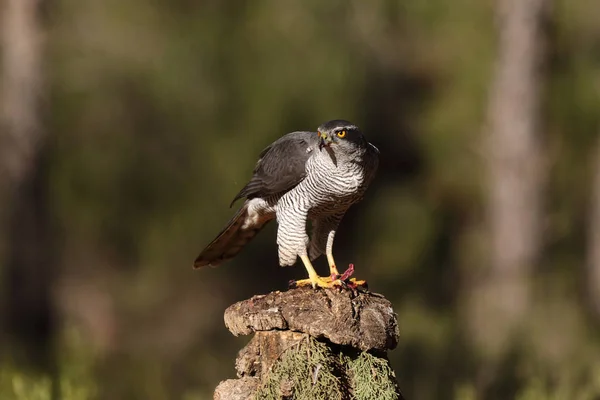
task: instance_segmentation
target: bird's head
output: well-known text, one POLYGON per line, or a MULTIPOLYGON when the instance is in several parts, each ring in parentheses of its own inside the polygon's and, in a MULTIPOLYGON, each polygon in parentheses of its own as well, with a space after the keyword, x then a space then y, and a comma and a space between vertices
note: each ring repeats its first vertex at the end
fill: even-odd
POLYGON ((318 129, 318 134, 320 139, 319 148, 321 151, 324 147, 337 153, 342 153, 350 154, 367 147, 367 142, 359 128, 350 122, 345 120, 332 120, 320 125, 318 129))

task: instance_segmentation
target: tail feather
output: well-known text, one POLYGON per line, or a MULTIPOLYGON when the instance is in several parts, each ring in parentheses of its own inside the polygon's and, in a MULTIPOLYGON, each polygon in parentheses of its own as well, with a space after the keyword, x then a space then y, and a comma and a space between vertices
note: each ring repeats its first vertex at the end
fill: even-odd
POLYGON ((231 219, 223 230, 217 236, 200 254, 196 259, 194 263, 194 268, 199 268, 205 266, 217 266, 226 261, 231 259, 237 255, 241 250, 266 224, 271 219, 263 218, 259 218, 250 225, 245 226, 248 219, 248 200, 243 205, 231 219))

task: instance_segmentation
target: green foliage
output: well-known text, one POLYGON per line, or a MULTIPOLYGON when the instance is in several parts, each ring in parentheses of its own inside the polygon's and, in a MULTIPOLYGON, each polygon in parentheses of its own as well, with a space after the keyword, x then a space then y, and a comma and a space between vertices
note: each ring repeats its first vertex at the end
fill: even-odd
POLYGON ((80 380, 81 375, 70 375, 69 372, 62 374, 57 388, 53 388, 53 382, 50 377, 42 375, 33 375, 25 371, 16 369, 12 367, 5 366, 0 369, 0 398, 7 400, 54 400, 53 392, 60 393, 61 400, 90 400, 96 398, 97 392, 95 385, 91 378, 89 370, 87 376, 80 380))
POLYGON ((594 400, 600 398, 600 379, 596 378, 595 381, 586 382, 582 385, 560 385, 557 387, 551 388, 540 379, 532 379, 516 398, 516 400, 594 400))
MULTIPOLYGON (((592 378, 585 382, 577 382, 566 379, 560 379, 560 383, 552 385, 546 380, 539 377, 534 377, 525 382, 523 387, 515 397, 515 400, 594 400, 600 398, 600 369, 594 367, 593 371, 589 371, 592 378)), ((476 391, 472 385, 462 385, 455 391, 454 400, 477 400, 476 391)))
POLYGON ((98 397, 98 386, 93 374, 93 368, 94 356, 81 336, 75 329, 66 329, 61 342, 67 344, 60 346, 61 351, 57 359, 58 378, 54 380, 47 373, 33 372, 17 367, 14 363, 5 360, 0 367, 0 399, 7 400, 56 400, 52 393, 59 394, 61 400, 91 400, 98 397))
POLYGON ((36 378, 27 376, 23 373, 14 370, 4 366, 0 371, 0 397, 9 400, 51 400, 52 383, 49 377, 40 377, 36 378))

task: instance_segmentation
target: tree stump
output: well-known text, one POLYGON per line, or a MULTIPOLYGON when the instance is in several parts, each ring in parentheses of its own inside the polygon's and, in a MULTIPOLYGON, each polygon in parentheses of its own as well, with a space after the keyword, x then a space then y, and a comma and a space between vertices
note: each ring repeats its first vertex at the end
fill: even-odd
POLYGON ((235 364, 238 378, 223 381, 216 387, 214 400, 273 400, 277 399, 378 400, 402 399, 395 376, 387 358, 387 351, 396 347, 399 335, 396 316, 389 301, 380 295, 368 292, 337 288, 315 290, 304 287, 287 291, 258 295, 230 306, 225 312, 225 326, 236 336, 254 333, 254 337, 239 353, 235 364))

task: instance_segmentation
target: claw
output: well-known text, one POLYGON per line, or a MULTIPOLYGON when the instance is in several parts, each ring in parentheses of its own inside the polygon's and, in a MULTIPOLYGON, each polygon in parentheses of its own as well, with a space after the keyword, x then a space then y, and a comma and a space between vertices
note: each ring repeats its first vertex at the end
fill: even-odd
POLYGON ((349 264, 348 268, 344 273, 340 275, 334 263, 330 262, 330 276, 324 277, 318 276, 309 260, 307 256, 303 256, 302 259, 309 273, 309 278, 296 281, 289 281, 289 288, 296 288, 311 285, 313 289, 320 288, 330 288, 337 287, 343 289, 348 289, 355 290, 360 287, 366 287, 366 282, 363 280, 358 280, 354 278, 350 278, 354 272, 354 264, 349 264))
POLYGON ((362 288, 367 289, 368 287, 367 282, 364 280, 357 280, 356 278, 352 278, 346 282, 347 285, 350 289, 355 290, 362 288))
POLYGON ((310 278, 289 282, 294 285, 290 287, 296 288, 298 287, 311 285, 315 290, 317 287, 322 288, 330 288, 342 285, 342 281, 338 279, 332 280, 328 277, 326 278, 316 277, 313 279, 310 278))

